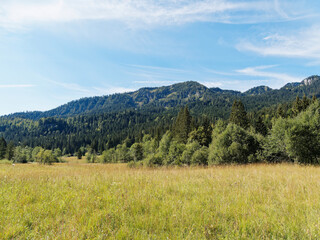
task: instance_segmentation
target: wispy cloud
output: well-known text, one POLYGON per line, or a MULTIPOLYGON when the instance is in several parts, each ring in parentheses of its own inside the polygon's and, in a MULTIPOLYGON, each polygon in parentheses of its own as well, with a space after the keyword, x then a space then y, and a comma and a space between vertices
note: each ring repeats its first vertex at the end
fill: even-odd
POLYGON ((96 86, 86 87, 82 86, 76 83, 66 83, 53 80, 46 79, 46 81, 55 85, 59 87, 61 87, 72 92, 76 92, 81 94, 85 96, 94 96, 107 95, 117 93, 121 93, 134 91, 133 89, 129 88, 122 87, 116 86, 112 86, 94 87, 96 86))
POLYGON ((0 85, 0 88, 28 88, 33 87, 36 85, 26 84, 3 84, 5 85, 0 85))
POLYGON ((284 12, 278 1, 273 2, 264 0, 257 1, 213 0, 202 0, 198 1, 190 0, 173 1, 169 0, 160 1, 156 0, 61 0, 42 1, 30 0, 5 0, 1 2, 0 11, 0 26, 8 28, 9 27, 15 28, 35 23, 40 24, 51 22, 69 22, 83 20, 91 20, 120 21, 131 27, 135 27, 141 25, 164 25, 181 24, 191 22, 211 22, 240 23, 290 20, 297 16, 290 16, 284 12))
POLYGON ((92 92, 89 89, 78 84, 74 83, 66 83, 53 80, 50 79, 46 79, 46 81, 53 84, 61 87, 65 89, 81 93, 89 94, 92 92))
POLYGON ((281 87, 281 84, 291 82, 296 82, 301 81, 302 77, 298 77, 289 75, 287 74, 274 72, 266 71, 266 69, 269 69, 274 67, 277 65, 269 65, 267 66, 249 67, 244 69, 236 70, 237 73, 242 74, 248 76, 250 76, 262 78, 266 78, 270 80, 274 80, 278 82, 280 85, 281 87))
POLYGON ((268 56, 276 56, 292 58, 303 58, 319 62, 320 58, 320 46, 319 42, 320 36, 320 26, 318 25, 305 29, 297 30, 290 33, 286 32, 272 34, 268 35, 254 43, 250 41, 246 40, 237 45, 237 48, 242 51, 249 51, 254 52, 261 55, 268 56))

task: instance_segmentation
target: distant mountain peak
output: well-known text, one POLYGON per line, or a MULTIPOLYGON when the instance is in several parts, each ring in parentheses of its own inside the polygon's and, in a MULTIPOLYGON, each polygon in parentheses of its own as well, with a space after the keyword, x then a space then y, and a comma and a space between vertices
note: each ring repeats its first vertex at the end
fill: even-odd
POLYGON ((267 86, 261 85, 263 86, 258 86, 250 89, 243 94, 247 95, 259 95, 273 90, 273 89, 267 86))
POLYGON ((307 86, 308 86, 314 83, 315 82, 320 80, 320 76, 316 75, 312 75, 314 76, 311 76, 303 80, 302 83, 307 86))

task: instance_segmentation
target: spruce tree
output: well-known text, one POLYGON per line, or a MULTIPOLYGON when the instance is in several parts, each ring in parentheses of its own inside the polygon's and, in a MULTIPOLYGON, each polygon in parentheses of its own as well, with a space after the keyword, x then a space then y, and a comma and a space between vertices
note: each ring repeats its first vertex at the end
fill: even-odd
POLYGON ((192 119, 187 106, 185 108, 181 108, 174 125, 173 127, 174 133, 175 138, 179 141, 178 142, 186 143, 188 139, 189 134, 191 131, 192 119))
POLYGON ((303 112, 303 101, 298 97, 300 96, 297 96, 295 102, 293 104, 292 111, 296 117, 302 110, 303 112))
POLYGON ((307 98, 306 95, 304 95, 302 101, 302 108, 304 112, 308 107, 310 104, 310 99, 307 98))
POLYGON ((230 123, 233 123, 241 127, 246 129, 249 125, 249 123, 246 111, 244 106, 241 100, 235 100, 232 106, 231 112, 229 120, 230 123))
POLYGON ((0 139, 0 159, 4 159, 4 158, 6 154, 7 148, 7 144, 4 138, 2 136, 0 139))
POLYGON ((256 131, 257 132, 263 135, 264 136, 266 136, 268 132, 268 130, 266 126, 263 121, 261 116, 260 115, 256 121, 255 120, 254 127, 256 131))
POLYGON ((13 143, 14 142, 9 142, 8 146, 7 144, 6 159, 11 160, 13 159, 14 155, 14 151, 15 147, 13 143))

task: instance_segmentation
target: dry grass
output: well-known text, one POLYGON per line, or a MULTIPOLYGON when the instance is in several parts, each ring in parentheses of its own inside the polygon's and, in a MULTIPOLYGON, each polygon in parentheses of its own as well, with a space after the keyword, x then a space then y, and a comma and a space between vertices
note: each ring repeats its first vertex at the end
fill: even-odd
POLYGON ((304 167, 292 165, 259 165, 214 167, 210 168, 132 169, 120 164, 107 165, 91 164, 79 164, 71 162, 67 164, 58 164, 51 166, 41 166, 36 164, 20 165, 0 165, 0 239, 207 239, 320 239, 320 167, 304 167))

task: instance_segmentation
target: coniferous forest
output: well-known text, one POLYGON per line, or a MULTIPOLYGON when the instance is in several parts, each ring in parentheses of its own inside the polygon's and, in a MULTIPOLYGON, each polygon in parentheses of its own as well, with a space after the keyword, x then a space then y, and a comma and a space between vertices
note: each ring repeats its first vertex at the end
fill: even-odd
POLYGON ((126 162, 131 166, 182 165, 209 165, 214 164, 268 162, 293 162, 315 164, 320 162, 320 130, 319 104, 317 97, 320 93, 320 78, 315 75, 299 83, 289 84, 278 90, 262 87, 253 88, 244 93, 218 89, 210 89, 195 82, 188 82, 160 88, 146 88, 130 93, 83 99, 75 101, 50 111, 18 113, 0 117, 0 159, 7 159, 22 163, 35 161, 45 163, 58 162, 63 155, 74 155, 80 158, 86 156, 88 162, 101 162, 105 163, 126 162))

